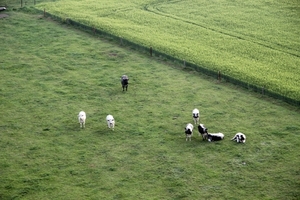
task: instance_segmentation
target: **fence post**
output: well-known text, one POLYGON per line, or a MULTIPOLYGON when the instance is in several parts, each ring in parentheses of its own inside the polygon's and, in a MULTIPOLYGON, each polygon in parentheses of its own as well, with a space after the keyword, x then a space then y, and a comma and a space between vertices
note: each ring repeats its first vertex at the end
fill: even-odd
POLYGON ((120 44, 123 45, 124 45, 122 38, 120 38, 120 44))
POLYGON ((186 62, 185 59, 183 65, 184 63, 184 67, 186 67, 186 62))
POLYGON ((150 48, 150 55, 152 58, 152 45, 150 48))
POLYGON ((218 80, 220 83, 221 79, 221 73, 222 72, 218 71, 218 80))

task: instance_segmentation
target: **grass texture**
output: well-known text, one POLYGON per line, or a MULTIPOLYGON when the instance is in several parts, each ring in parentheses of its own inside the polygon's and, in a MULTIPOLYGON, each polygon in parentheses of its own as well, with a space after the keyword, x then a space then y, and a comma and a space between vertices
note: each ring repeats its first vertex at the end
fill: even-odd
POLYGON ((300 64, 299 9, 299 4, 298 0, 288 1, 281 1, 275 0, 267 1, 253 0, 249 1, 241 0, 221 0, 207 1, 203 0, 165 1, 148 0, 144 1, 134 0, 109 0, 60 0, 53 2, 38 3, 36 7, 63 18, 69 18, 82 23, 108 32, 145 46, 151 46, 155 49, 178 58, 195 63, 203 67, 228 75, 241 81, 263 87, 274 92, 296 100, 300 100, 300 79, 299 68, 300 64))
POLYGON ((0 106, 1 110, 0 131, 1 138, 0 143, 0 199, 161 199, 299 199, 300 113, 298 108, 254 94, 224 83, 220 84, 210 78, 180 66, 138 53, 101 38, 92 36, 65 25, 58 24, 41 16, 9 11, 8 18, 0 19, 1 28, 0 79, 0 106), (194 108, 199 108, 202 121, 210 132, 222 132, 226 135, 223 141, 211 143, 203 142, 196 129, 190 143, 185 141, 184 126, 192 121, 191 113, 194 108), (230 141, 236 132, 244 132, 248 138, 246 144, 238 144, 230 141), (77 115, 83 109, 87 114, 86 128, 80 130, 77 115), (130 78, 128 92, 122 92, 120 78, 121 74, 127 74, 130 78), (116 121, 115 132, 108 129, 105 120, 106 114, 112 114, 116 121))

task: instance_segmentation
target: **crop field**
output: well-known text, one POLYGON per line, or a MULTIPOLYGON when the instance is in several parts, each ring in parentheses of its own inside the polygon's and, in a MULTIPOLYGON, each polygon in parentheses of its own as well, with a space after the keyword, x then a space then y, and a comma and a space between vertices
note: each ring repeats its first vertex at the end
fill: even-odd
POLYGON ((57 23, 40 15, 9 11, 6 18, 0 19, 1 30, 0 67, 0 106, 1 110, 0 131, 0 175, 0 199, 179 199, 299 199, 300 175, 299 167, 300 163, 300 112, 298 108, 246 91, 225 83, 219 83, 211 78, 159 58, 149 57, 118 45, 114 42, 79 31, 70 26, 57 23), (184 128, 188 122, 192 122, 191 112, 196 107, 200 110, 201 120, 210 132, 222 132, 226 135, 223 141, 210 143, 204 141, 198 136, 196 127, 191 143, 185 141, 184 128), (239 130, 247 135, 247 144, 238 144, 230 140, 239 130), (86 129, 80 129, 77 116, 82 109, 87 113, 86 129), (128 92, 122 92, 120 78, 121 74, 127 74, 130 78, 128 92), (114 131, 108 129, 105 120, 106 114, 112 114, 116 120, 116 126, 114 131))
POLYGON ((235 0, 237 1, 223 0, 206 1, 200 0, 172 1, 168 0, 161 1, 151 0, 126 0, 122 1, 116 0, 57 0, 53 2, 38 3, 36 7, 63 18, 69 18, 79 22, 102 30, 148 47, 152 46, 156 50, 186 61, 194 63, 205 68, 215 70, 244 82, 254 84, 295 100, 300 100, 300 36, 300 15, 299 1, 295 0, 287 1, 235 0))

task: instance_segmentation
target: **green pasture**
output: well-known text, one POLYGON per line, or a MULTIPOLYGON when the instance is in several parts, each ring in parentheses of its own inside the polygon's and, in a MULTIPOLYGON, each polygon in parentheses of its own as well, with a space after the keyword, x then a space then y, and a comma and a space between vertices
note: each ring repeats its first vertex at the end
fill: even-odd
POLYGON ((158 199, 250 199, 299 199, 300 193, 300 159, 300 115, 299 108, 232 86, 170 62, 133 51, 110 40, 85 33, 65 24, 59 24, 40 15, 11 11, 6 11, 7 17, 0 20, 0 107, 1 111, 0 130, 0 199, 52 199, 158 199), (226 135, 223 141, 211 143, 202 141, 195 128, 191 143, 185 141, 184 126, 192 121, 191 111, 197 107, 201 114, 201 120, 210 132, 221 132, 226 135), (248 138, 246 144, 238 144, 230 140, 236 132, 244 132, 248 138), (77 116, 82 109, 87 113, 86 129, 80 129, 77 116), (121 74, 126 74, 130 77, 128 92, 122 92, 120 78, 121 74), (106 125, 105 118, 107 114, 112 114, 116 121, 115 131, 109 130, 106 125))
POLYGON ((263 87, 271 91, 296 100, 300 100, 300 58, 300 39, 299 35, 300 31, 300 12, 299 1, 295 0, 289 1, 281 1, 275 0, 267 1, 253 0, 249 1, 241 0, 216 0, 212 1, 198 0, 172 1, 140 0, 126 0, 122 1, 116 0, 58 0, 53 2, 38 3, 35 7, 63 18, 68 18, 126 39, 148 47, 152 46, 156 50, 168 54, 177 58, 191 62, 208 69, 228 75, 241 81, 263 87))

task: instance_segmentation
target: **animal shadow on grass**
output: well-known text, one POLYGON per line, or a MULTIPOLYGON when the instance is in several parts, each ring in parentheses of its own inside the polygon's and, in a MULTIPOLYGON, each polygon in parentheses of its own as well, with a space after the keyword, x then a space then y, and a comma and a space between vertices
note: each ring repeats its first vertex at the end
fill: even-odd
POLYGON ((98 130, 94 130, 93 133, 93 134, 98 135, 104 136, 105 135, 109 135, 114 134, 112 135, 117 135, 117 134, 116 130, 112 131, 114 130, 110 129, 106 126, 102 126, 98 128, 96 129, 98 130))
POLYGON ((52 130, 54 129, 60 132, 68 135, 69 134, 71 135, 76 134, 83 131, 86 131, 87 128, 81 128, 79 123, 74 123, 76 124, 72 123, 74 124, 68 124, 62 127, 53 127, 52 130))
POLYGON ((177 143, 178 141, 178 144, 191 144, 192 147, 200 147, 200 146, 204 148, 206 148, 212 145, 222 145, 222 142, 224 141, 219 141, 209 142, 206 140, 203 141, 202 137, 197 135, 197 137, 192 136, 192 137, 191 141, 186 141, 186 138, 184 134, 183 135, 182 137, 178 137, 176 140, 177 143))

